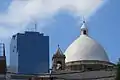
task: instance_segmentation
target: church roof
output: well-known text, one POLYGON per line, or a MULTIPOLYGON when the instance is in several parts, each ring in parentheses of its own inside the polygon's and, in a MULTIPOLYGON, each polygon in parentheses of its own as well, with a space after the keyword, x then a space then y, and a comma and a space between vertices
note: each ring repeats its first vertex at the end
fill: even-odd
POLYGON ((85 60, 96 60, 105 61, 109 61, 108 57, 103 47, 98 43, 86 34, 82 34, 85 32, 82 31, 84 27, 84 30, 87 30, 87 27, 86 27, 84 22, 81 29, 81 33, 83 33, 71 44, 70 45, 65 52, 66 58, 66 62, 76 61, 85 60))
POLYGON ((65 56, 59 46, 58 44, 58 48, 56 52, 53 56, 53 58, 56 57, 65 57, 65 56))

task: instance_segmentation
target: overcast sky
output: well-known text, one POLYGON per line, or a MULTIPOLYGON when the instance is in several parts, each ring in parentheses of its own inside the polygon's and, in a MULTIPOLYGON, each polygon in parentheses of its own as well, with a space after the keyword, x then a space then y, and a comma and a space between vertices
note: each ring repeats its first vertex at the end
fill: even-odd
POLYGON ((87 26, 89 29, 89 35, 98 42, 104 47, 109 57, 112 62, 117 62, 117 61, 120 56, 120 35, 119 37, 120 31, 120 8, 119 10, 120 5, 120 1, 118 0, 0 0, 0 41, 5 43, 6 44, 7 58, 8 64, 9 62, 9 45, 11 36, 16 33, 25 31, 26 30, 34 30, 34 25, 36 21, 37 25, 37 31, 42 32, 46 35, 50 36, 50 57, 55 53, 58 43, 64 52, 69 45, 80 35, 80 30, 81 22, 82 18, 80 17, 84 16, 87 22, 87 26))

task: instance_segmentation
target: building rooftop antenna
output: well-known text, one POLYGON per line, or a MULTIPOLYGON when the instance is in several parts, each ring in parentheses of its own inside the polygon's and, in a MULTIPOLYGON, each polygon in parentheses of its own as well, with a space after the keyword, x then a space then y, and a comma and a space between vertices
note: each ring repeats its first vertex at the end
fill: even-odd
POLYGON ((34 32, 37 32, 37 21, 35 20, 33 20, 34 28, 34 32))
POLYGON ((37 22, 35 20, 35 32, 37 32, 37 22))
POLYGON ((33 26, 33 30, 31 31, 37 32, 37 21, 34 19, 32 19, 32 23, 35 24, 33 26))

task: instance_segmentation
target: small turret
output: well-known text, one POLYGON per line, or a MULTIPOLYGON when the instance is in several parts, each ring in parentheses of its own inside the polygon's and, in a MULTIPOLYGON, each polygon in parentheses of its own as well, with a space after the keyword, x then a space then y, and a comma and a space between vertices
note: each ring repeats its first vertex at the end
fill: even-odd
POLYGON ((58 44, 58 48, 56 52, 53 56, 52 59, 53 63, 52 66, 52 70, 53 72, 56 71, 64 70, 65 68, 65 58, 66 58, 64 54, 62 52, 58 44))
POLYGON ((85 20, 83 20, 83 23, 81 27, 81 35, 88 35, 88 30, 85 20))

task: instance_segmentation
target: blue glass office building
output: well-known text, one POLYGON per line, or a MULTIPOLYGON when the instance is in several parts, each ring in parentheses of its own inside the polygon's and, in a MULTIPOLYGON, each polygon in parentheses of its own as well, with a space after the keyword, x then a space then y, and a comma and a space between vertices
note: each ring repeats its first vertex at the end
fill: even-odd
POLYGON ((12 72, 21 73, 27 74, 31 74, 44 73, 49 71, 49 36, 45 36, 42 34, 38 32, 25 32, 24 34, 20 33, 17 34, 12 36, 10 47, 10 67, 12 72))

